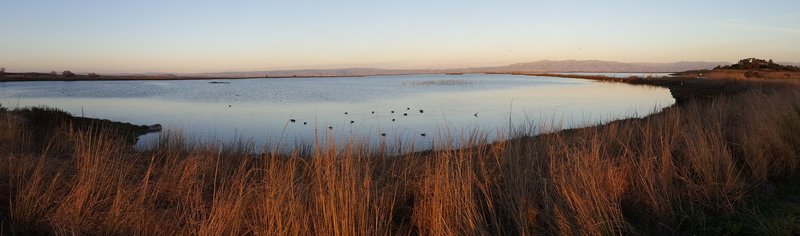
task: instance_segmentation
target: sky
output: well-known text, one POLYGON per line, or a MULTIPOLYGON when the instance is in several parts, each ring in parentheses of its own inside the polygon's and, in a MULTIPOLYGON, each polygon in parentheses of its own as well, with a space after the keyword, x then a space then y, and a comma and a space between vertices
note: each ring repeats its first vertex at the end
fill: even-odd
POLYGON ((420 69, 502 65, 543 60, 603 60, 629 62, 661 62, 694 61, 734 62, 742 58, 755 57, 784 62, 800 62, 800 0, 751 1, 447 1, 415 0, 393 1, 384 0, 362 1, 279 1, 141 0, 133 1, 95 0, 7 0, 0 3, 0 66, 10 71, 63 71, 111 73, 173 72, 180 73, 316 68, 369 67, 396 69, 420 69))

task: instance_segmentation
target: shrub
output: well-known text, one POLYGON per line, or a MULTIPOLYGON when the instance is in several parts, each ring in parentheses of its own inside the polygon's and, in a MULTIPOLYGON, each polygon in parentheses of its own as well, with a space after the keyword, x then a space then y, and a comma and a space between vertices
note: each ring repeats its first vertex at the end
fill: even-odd
POLYGON ((717 70, 721 69, 744 70, 757 70, 780 71, 800 71, 800 67, 788 65, 782 65, 775 63, 771 60, 766 60, 754 58, 741 59, 738 63, 732 65, 724 66, 718 66, 713 69, 717 70))

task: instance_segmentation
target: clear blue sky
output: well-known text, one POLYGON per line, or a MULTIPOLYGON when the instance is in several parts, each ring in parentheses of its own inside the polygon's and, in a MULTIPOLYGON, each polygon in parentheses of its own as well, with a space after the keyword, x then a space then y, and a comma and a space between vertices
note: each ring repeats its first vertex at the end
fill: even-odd
POLYGON ((800 1, 563 1, 388 1, 162 1, 10 0, 0 3, 0 66, 12 71, 31 71, 70 70, 82 72, 202 72, 296 68, 369 67, 396 68, 434 68, 499 65, 540 60, 591 59, 632 62, 711 61, 734 61, 746 57, 772 58, 778 61, 800 62, 800 1))

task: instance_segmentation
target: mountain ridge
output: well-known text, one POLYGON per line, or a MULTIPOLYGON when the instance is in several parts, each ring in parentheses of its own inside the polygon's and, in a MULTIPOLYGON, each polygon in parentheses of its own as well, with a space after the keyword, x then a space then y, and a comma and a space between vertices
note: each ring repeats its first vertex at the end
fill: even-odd
POLYGON ((214 77, 298 77, 321 76, 359 76, 382 75, 421 74, 434 73, 500 73, 523 72, 605 72, 613 73, 638 72, 678 72, 701 69, 710 69, 718 65, 729 65, 733 63, 725 62, 683 61, 664 63, 638 62, 625 62, 594 60, 541 60, 532 62, 510 64, 505 66, 457 68, 447 69, 387 69, 363 67, 356 67, 329 69, 268 70, 240 71, 225 72, 195 73, 179 74, 185 76, 214 77))

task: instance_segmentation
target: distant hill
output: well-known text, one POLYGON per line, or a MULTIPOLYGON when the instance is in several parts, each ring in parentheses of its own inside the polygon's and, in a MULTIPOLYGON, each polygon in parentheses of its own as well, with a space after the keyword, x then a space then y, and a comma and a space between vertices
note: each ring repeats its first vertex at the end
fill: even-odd
POLYGON ((370 68, 313 69, 291 70, 276 70, 208 73, 185 74, 182 76, 209 77, 292 77, 329 76, 356 76, 379 75, 418 74, 431 73, 480 73, 495 72, 499 73, 508 72, 678 72, 690 70, 709 69, 719 65, 731 65, 727 62, 691 62, 655 63, 631 63, 594 60, 571 60, 557 61, 544 60, 534 62, 513 64, 505 66, 444 69, 436 70, 401 70, 370 68))

